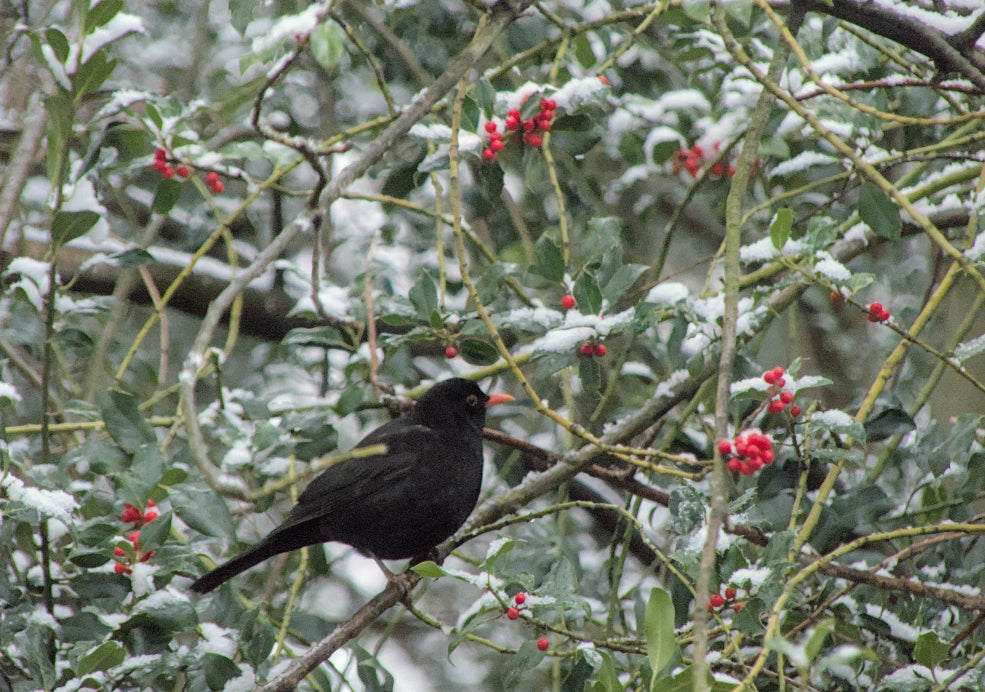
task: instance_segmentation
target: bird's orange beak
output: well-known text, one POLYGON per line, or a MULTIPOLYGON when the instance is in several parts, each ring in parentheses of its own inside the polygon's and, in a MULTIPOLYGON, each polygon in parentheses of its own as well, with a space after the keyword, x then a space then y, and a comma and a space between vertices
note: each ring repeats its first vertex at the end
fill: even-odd
POLYGON ((507 394, 495 393, 490 395, 486 405, 487 409, 493 406, 504 403, 514 401, 514 397, 507 394))

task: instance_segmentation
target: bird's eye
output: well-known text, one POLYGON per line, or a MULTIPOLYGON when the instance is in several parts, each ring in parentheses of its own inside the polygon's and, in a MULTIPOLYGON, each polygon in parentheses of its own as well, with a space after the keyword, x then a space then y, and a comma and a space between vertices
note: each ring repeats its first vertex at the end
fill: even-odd
POLYGON ((474 394, 470 394, 466 399, 466 403, 471 407, 475 407, 478 403, 478 397, 474 394))

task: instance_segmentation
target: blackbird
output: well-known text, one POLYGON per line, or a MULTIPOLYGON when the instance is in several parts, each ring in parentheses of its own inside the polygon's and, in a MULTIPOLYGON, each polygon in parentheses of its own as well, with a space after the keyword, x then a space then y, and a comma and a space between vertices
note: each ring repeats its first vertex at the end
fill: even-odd
POLYGON ((458 377, 437 383, 420 398, 412 410, 370 432, 356 446, 386 444, 386 453, 343 461, 326 469, 309 484, 284 522, 254 546, 195 581, 191 590, 205 594, 239 573, 275 555, 322 542, 335 541, 345 543, 377 559, 398 559, 419 557, 453 534, 466 520, 477 502, 482 476, 482 432, 488 407, 514 400, 507 394, 485 394, 475 383, 458 377))

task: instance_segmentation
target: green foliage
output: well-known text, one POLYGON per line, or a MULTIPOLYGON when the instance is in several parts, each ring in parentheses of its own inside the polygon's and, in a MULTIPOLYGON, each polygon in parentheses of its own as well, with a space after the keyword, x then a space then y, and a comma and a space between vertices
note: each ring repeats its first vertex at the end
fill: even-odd
MULTIPOLYGON (((761 662, 750 688, 788 689, 982 689, 981 632, 985 474, 981 208, 978 122, 980 61, 907 53, 877 30, 906 16, 888 2, 873 8, 882 24, 836 22, 817 2, 795 35, 803 54, 845 98, 819 94, 799 55, 786 61, 758 148, 742 151, 760 86, 734 49, 763 67, 783 41, 772 19, 750 0, 641 5, 551 2, 507 18, 502 3, 335 3, 331 9, 231 0, 228 15, 180 13, 167 3, 68 0, 39 15, 20 3, 0 85, 12 129, 45 120, 39 146, 5 148, 0 199, 17 200, 4 216, 0 295, 0 672, 9 689, 241 689, 265 684, 331 632, 346 632, 345 651, 310 672, 301 689, 402 690, 414 673, 437 689, 684 690, 727 690, 761 662), (359 611, 387 583, 364 558, 335 542, 268 560, 204 598, 189 594, 188 581, 266 534, 314 474, 438 378, 480 376, 485 389, 512 392, 517 402, 490 410, 488 424, 516 441, 485 444, 490 459, 481 506, 448 559, 444 548, 411 567, 422 581, 406 599, 412 610, 359 611), (751 477, 726 471, 724 497, 711 494, 712 458, 737 455, 713 438, 724 420, 729 440, 755 428, 770 437, 772 460, 751 477), (717 502, 728 517, 708 579, 712 593, 738 592, 713 613, 694 600, 708 515, 717 502), (716 420, 726 272, 736 276, 738 312, 728 401, 716 420), (462 77, 439 80, 477 33, 507 25, 462 77), (723 228, 741 228, 741 264, 726 267, 723 228), (514 107, 542 139, 538 148, 504 125, 514 107), (707 659, 694 660, 698 616, 707 617, 707 659), (451 178, 451 122, 460 119, 458 179, 451 178), (890 324, 868 323, 865 307, 876 300, 891 312, 890 324), (489 162, 487 121, 495 122, 504 147, 489 162), (188 166, 190 175, 164 179, 154 161, 188 166), (783 365, 785 383, 769 385, 762 373, 783 365), (939 80, 940 64, 962 71, 961 81, 939 80), (748 156, 750 179, 732 176, 740 156, 748 156), (449 88, 419 110, 436 84, 449 88)), ((962 50, 941 33, 929 45, 962 50)))

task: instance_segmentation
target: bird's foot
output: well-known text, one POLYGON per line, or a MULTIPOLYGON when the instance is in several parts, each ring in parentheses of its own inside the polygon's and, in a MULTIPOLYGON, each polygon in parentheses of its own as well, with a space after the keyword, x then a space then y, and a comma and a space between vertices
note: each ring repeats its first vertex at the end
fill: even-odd
POLYGON ((407 601, 413 588, 417 582, 416 575, 410 572, 405 572, 398 574, 392 573, 380 559, 372 557, 384 574, 388 582, 401 590, 403 594, 401 601, 407 601))

